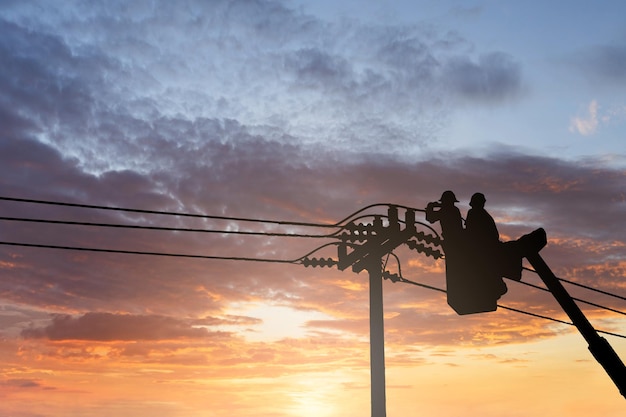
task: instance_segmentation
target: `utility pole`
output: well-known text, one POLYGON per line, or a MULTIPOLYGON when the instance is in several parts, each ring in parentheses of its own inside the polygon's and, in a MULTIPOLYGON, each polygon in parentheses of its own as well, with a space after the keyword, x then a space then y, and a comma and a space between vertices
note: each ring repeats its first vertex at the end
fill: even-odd
POLYGON ((430 256, 439 257, 441 253, 423 244, 438 241, 437 237, 416 231, 415 209, 406 209, 403 230, 398 217, 398 206, 389 206, 385 225, 382 216, 375 215, 372 224, 359 224, 351 223, 345 227, 346 232, 341 235, 341 242, 338 248, 338 258, 337 265, 339 270, 344 270, 352 265, 352 271, 358 273, 366 269, 369 274, 370 336, 371 417, 386 417, 385 355, 384 350, 384 317, 382 284, 383 280, 383 259, 391 253, 394 249, 403 244, 407 244, 410 248, 430 256), (355 242, 364 242, 360 244, 355 242))
POLYGON ((367 268, 369 275, 369 288, 370 342, 371 412, 371 417, 386 417, 386 393, 385 370, 384 335, 384 320, 382 274, 382 266, 380 261, 371 261, 367 268))

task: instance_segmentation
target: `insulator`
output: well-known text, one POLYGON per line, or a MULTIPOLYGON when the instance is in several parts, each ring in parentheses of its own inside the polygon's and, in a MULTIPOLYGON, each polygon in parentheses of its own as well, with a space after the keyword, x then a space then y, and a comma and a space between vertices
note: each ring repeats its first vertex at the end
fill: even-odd
POLYGON ((422 253, 426 255, 434 258, 437 259, 441 258, 442 256, 441 252, 439 250, 428 247, 415 241, 409 241, 406 243, 409 248, 415 250, 419 253, 422 253))
POLYGON ((439 237, 433 235, 427 234, 426 236, 425 234, 424 240, 428 243, 432 244, 436 246, 440 246, 441 245, 441 241, 439 237))
POLYGON ((378 215, 374 217, 372 228, 375 233, 379 233, 383 228, 383 224, 382 217, 378 215))
POLYGON ((344 226, 344 229, 348 232, 343 234, 347 240, 353 241, 353 237, 357 229, 357 225, 353 223, 348 223, 348 224, 344 226))
POLYGON ((302 264, 306 267, 310 267, 308 266, 315 267, 331 267, 335 265, 337 265, 337 261, 329 257, 330 258, 314 258, 316 257, 310 258, 306 257, 302 259, 302 264))
POLYGON ((388 207, 388 218, 389 224, 388 228, 391 230, 399 230, 398 209, 398 207, 393 205, 388 207))
POLYGON ((432 244, 436 246, 440 246, 441 242, 441 241, 437 236, 425 233, 420 231, 415 234, 416 239, 419 241, 423 241, 429 244, 432 244))
POLYGON ((405 213, 405 227, 410 229, 415 230, 415 211, 410 209, 407 209, 405 213))
POLYGON ((383 278, 386 279, 388 279, 395 283, 401 280, 401 277, 397 274, 393 273, 393 274, 386 271, 383 274, 383 278))
POLYGON ((331 267, 337 264, 337 261, 336 261, 329 257, 330 258, 325 259, 323 265, 321 266, 331 267))
POLYGON ((372 226, 368 224, 358 224, 350 223, 344 227, 349 233, 343 233, 341 236, 342 241, 346 242, 347 241, 354 242, 356 241, 361 242, 366 240, 369 235, 371 235, 372 226))

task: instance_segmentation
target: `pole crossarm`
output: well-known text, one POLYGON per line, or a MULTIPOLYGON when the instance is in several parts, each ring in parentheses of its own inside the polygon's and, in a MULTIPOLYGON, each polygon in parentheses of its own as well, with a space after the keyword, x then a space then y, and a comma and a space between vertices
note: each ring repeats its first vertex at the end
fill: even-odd
POLYGON ((344 270, 352 265, 352 271, 358 273, 371 267, 372 262, 379 263, 380 259, 390 253, 400 245, 405 244, 414 249, 436 258, 441 257, 441 253, 435 249, 429 248, 422 244, 416 243, 419 241, 433 244, 437 246, 441 241, 438 237, 425 234, 416 230, 415 210, 406 208, 403 229, 398 216, 398 206, 390 205, 386 216, 387 224, 383 224, 383 216, 377 214, 371 224, 358 224, 352 223, 345 226, 346 231, 339 236, 341 240, 338 249, 338 260, 337 265, 339 270, 344 270), (348 253, 348 246, 353 250, 348 253), (365 242, 358 244, 352 242, 365 242))

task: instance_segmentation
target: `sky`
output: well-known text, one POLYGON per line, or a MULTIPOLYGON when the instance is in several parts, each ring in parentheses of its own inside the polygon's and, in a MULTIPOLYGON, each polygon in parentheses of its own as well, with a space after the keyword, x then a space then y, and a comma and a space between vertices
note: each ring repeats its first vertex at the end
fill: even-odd
MULTIPOLYGON (((216 230, 222 233, 113 228, 0 220, 0 414, 9 417, 202 416, 349 417, 370 414, 368 274, 347 269, 306 267, 292 262, 262 262, 255 259, 295 261, 305 255, 337 259, 336 238, 288 237, 279 234, 326 235, 341 219, 372 220, 350 215, 386 215, 389 204, 422 209, 446 190, 454 190, 464 216, 472 193, 483 192, 503 240, 513 240, 541 226, 547 231, 548 245, 540 253, 558 277, 623 297, 619 298, 566 283, 571 295, 614 311, 579 302, 581 309, 622 358, 626 358, 626 305, 626 188, 626 5, 620 1, 329 1, 325 0, 39 1, 0 1, 0 197, 215 216, 198 218, 0 200, 0 217, 216 230), (16 246, 6 242, 201 256, 189 258, 16 246)), ((511 417, 623 415, 624 400, 573 326, 500 308, 496 312, 459 316, 447 305, 445 294, 412 284, 383 280, 387 415, 511 417)), ((402 246, 387 260, 386 269, 414 282, 445 289, 445 263, 402 246)), ((554 319, 570 321, 549 293, 511 280, 499 304, 554 319)), ((521 282, 543 286, 536 274, 525 270, 521 282)))

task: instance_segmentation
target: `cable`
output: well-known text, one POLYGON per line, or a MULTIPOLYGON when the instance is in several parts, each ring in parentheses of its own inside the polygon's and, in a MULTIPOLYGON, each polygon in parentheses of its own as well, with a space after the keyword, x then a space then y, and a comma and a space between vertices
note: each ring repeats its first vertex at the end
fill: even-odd
MULTIPOLYGON (((626 315, 626 312, 609 307, 589 301, 575 297, 572 297, 573 300, 595 307, 623 315, 626 315)), ((579 284, 559 278, 557 279, 592 290, 621 299, 626 299, 618 295, 613 294, 600 290, 580 284, 579 284)), ((510 280, 520 284, 528 286, 546 292, 551 292, 546 288, 542 287, 526 282, 512 279, 510 280)), ((396 255, 396 257, 398 263, 398 267, 401 277, 400 262, 396 255)), ((536 274, 536 271, 529 268, 522 268, 527 270, 536 274)))
POLYGON ((120 228, 166 231, 191 232, 213 233, 226 234, 251 235, 261 236, 280 237, 316 238, 330 238, 335 236, 339 232, 323 235, 287 233, 263 232, 241 231, 206 229, 181 228, 139 225, 129 225, 105 223, 82 222, 40 219, 7 217, 0 217, 0 220, 26 222, 53 224, 73 225, 97 227, 120 228))
MULTIPOLYGON (((575 297, 571 297, 573 300, 595 307, 623 315, 626 315, 626 312, 621 311, 610 307, 605 306, 575 297)), ((546 292, 550 292, 550 290, 546 288, 537 285, 522 281, 519 281, 514 279, 510 279, 511 281, 537 289, 546 292)))
POLYGON ((317 227, 337 228, 340 224, 324 224, 304 222, 282 221, 246 218, 198 214, 175 212, 150 210, 126 208, 83 204, 40 200, 5 197, 0 196, 0 200, 40 204, 55 205, 68 207, 72 207, 107 210, 112 211, 118 211, 151 214, 168 215, 184 217, 223 220, 263 223, 283 225, 317 227))
MULTIPOLYGON (((538 314, 524 311, 522 310, 511 307, 500 305, 502 304, 497 304, 498 307, 501 308, 511 311, 527 315, 534 317, 552 321, 555 322, 568 325, 574 326, 574 324, 573 323, 538 314)), ((622 337, 626 338, 626 336, 618 335, 622 337)), ((603 332, 598 330, 597 330, 599 332, 603 332)))
MULTIPOLYGON (((370 205, 358 210, 335 224, 321 224, 317 223, 282 221, 185 213, 125 208, 62 202, 6 197, 0 196, 0 200, 20 202, 106 210, 165 215, 210 219, 264 223, 281 225, 336 228, 343 227, 342 224, 350 220, 354 221, 367 216, 356 216, 366 210, 378 206, 392 206, 422 212, 426 210, 399 205, 384 204, 380 203, 370 205)), ((153 230, 215 233, 268 236, 290 237, 325 238, 335 237, 340 231, 325 235, 295 234, 264 232, 234 231, 205 229, 176 228, 151 226, 82 222, 6 217, 0 217, 0 220, 86 226, 153 230)), ((311 254, 322 248, 336 243, 326 244, 295 260, 288 260, 242 257, 233 257, 166 253, 92 248, 10 242, 0 242, 3 245, 98 252, 160 256, 194 258, 283 263, 297 263, 311 254)), ((560 278, 557 278, 564 282, 624 300, 624 297, 560 278)), ((513 311, 566 324, 574 324, 505 306, 497 306, 513 311)), ((626 315, 626 313, 584 300, 574 298, 574 300, 603 309, 626 315)), ((400 273, 400 281, 409 283, 445 293, 445 290, 414 282, 403 278, 400 273)), ((520 283, 545 291, 550 290, 521 281, 520 283)), ((626 338, 625 336, 603 331, 597 331, 603 333, 626 338)), ((419 222, 417 223, 428 228, 437 234, 429 225, 419 222)), ((535 273, 533 269, 523 268, 535 273)), ((400 266, 399 258, 394 254, 400 266)))
POLYGON ((337 246, 341 243, 339 242, 330 242, 325 244, 318 247, 299 258, 293 261, 300 264, 303 259, 308 257, 318 251, 326 247, 331 246, 337 246))
MULTIPOLYGON (((541 315, 535 313, 529 312, 506 306, 497 303, 497 307, 522 314, 555 322, 572 326, 576 326, 573 323, 541 315)), ((409 280, 401 276, 400 282, 404 282, 410 284, 444 293, 447 293, 447 291, 443 289, 409 280)), ((602 330, 595 330, 599 333, 609 335, 626 339, 626 336, 616 333, 606 331, 602 330)))
MULTIPOLYGON (((235 257, 202 255, 182 254, 158 252, 138 251, 107 249, 79 247, 53 245, 24 243, 0 241, 0 245, 67 250, 85 251, 103 253, 111 253, 141 255, 203 259, 260 262, 270 263, 297 264, 304 258, 324 247, 336 244, 335 242, 326 244, 318 248, 299 258, 291 260, 244 257, 235 257)), ((523 314, 560 323, 575 326, 572 323, 533 313, 498 304, 498 307, 523 314)), ((409 280, 401 276, 399 281, 444 293, 448 292, 443 289, 409 280)), ((601 330, 596 330, 597 332, 626 339, 626 336, 619 334, 601 330)))
POLYGON ((576 286, 593 291, 606 295, 610 296, 626 301, 626 297, 619 295, 611 293, 595 288, 582 284, 562 278, 558 278, 560 281, 576 286))
MULTIPOLYGON (((355 217, 360 213, 368 209, 379 206, 393 206, 410 210, 423 212, 426 210, 404 206, 379 203, 370 205, 358 210, 335 224, 324 224, 257 219, 185 213, 147 210, 72 203, 7 197, 0 196, 0 200, 30 203, 96 209, 166 215, 173 215, 186 217, 265 223, 284 225, 318 227, 342 228, 330 234, 311 234, 264 232, 235 231, 223 230, 162 227, 156 226, 134 225, 123 225, 117 224, 37 219, 28 218, 0 217, 0 220, 29 222, 53 224, 74 225, 97 227, 122 228, 167 231, 195 232, 229 234, 277 237, 318 238, 329 238, 336 237, 345 227, 341 225, 351 219, 352 222, 362 218, 376 216, 374 215, 363 215, 355 217)), ((430 226, 421 222, 415 222, 429 229, 438 237, 438 233, 430 226)))
POLYGON ((193 258, 202 259, 225 260, 276 263, 287 263, 296 264, 301 258, 293 260, 271 259, 262 258, 242 257, 213 256, 209 255, 200 255, 184 254, 157 252, 123 250, 80 247, 53 245, 10 242, 0 242, 1 245, 40 248, 84 251, 106 253, 128 254, 139 255, 162 256, 170 257, 193 258))
MULTIPOLYGON (((557 276, 557 279, 563 282, 596 292, 609 296, 610 296, 626 301, 626 297, 608 292, 592 287, 582 284, 571 281, 563 278, 558 278, 557 276)), ((523 267, 523 269, 536 274, 538 273, 533 269, 525 267, 523 267)))
POLYGON ((332 224, 273 220, 211 215, 151 210, 116 207, 86 204, 62 202, 45 200, 30 199, 0 196, 0 200, 27 203, 53 205, 71 207, 108 210, 111 211, 119 211, 149 214, 168 215, 186 217, 209 219, 265 223, 283 225, 312 227, 329 228, 338 228, 359 214, 373 207, 386 206, 393 206, 418 212, 425 212, 425 210, 401 205, 385 203, 379 203, 371 204, 356 211, 338 222, 332 224))
POLYGON ((211 215, 151 210, 116 207, 86 204, 30 199, 0 196, 0 200, 29 203, 94 209, 99 209, 113 211, 118 211, 151 214, 168 215, 184 217, 238 221, 275 224, 282 225, 333 228, 337 228, 358 214, 368 209, 379 206, 394 206, 416 211, 424 211, 426 210, 412 208, 398 205, 383 203, 378 203, 369 205, 360 209, 338 222, 333 224, 273 220, 211 215))

